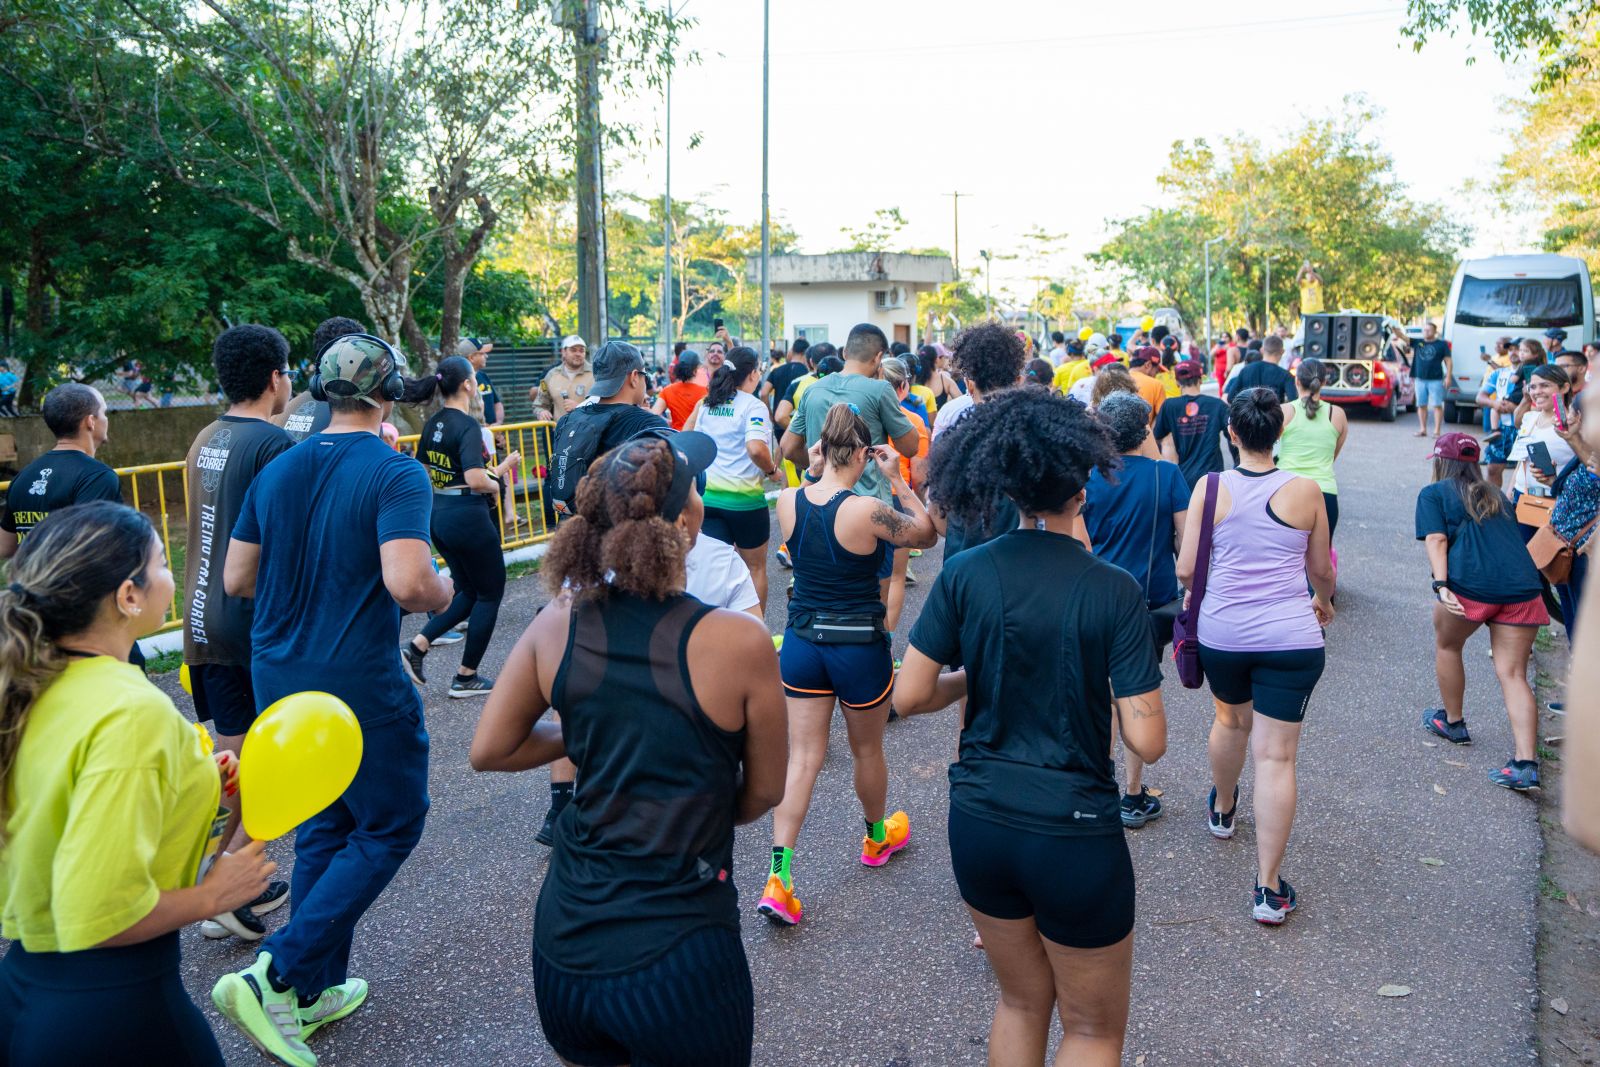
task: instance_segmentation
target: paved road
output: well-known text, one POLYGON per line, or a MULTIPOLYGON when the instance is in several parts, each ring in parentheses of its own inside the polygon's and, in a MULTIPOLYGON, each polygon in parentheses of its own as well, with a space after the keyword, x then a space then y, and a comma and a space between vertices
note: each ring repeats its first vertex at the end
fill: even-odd
MULTIPOLYGON (((1167 817, 1129 835, 1139 882, 1129 1064, 1500 1064, 1533 1060, 1534 914, 1539 838, 1534 804, 1490 786, 1484 774, 1511 746, 1483 637, 1469 646, 1469 713, 1478 745, 1463 752, 1429 745, 1417 725, 1419 709, 1434 701, 1426 562, 1411 535, 1414 493, 1427 477, 1426 448, 1407 426, 1359 418, 1341 463, 1340 614, 1329 634, 1329 669, 1312 703, 1301 752, 1300 813, 1284 870, 1301 892, 1302 908, 1283 929, 1264 929, 1247 918, 1255 849, 1248 769, 1238 836, 1216 842, 1203 829, 1209 699, 1168 682, 1169 753, 1146 779, 1166 791, 1167 817), (1387 982, 1414 989, 1404 1000, 1377 996, 1387 982)), ((743 930, 757 990, 757 1064, 941 1065, 982 1063, 996 985, 977 950, 950 873, 942 822, 957 722, 950 711, 890 726, 891 803, 911 813, 914 844, 882 870, 855 862, 861 827, 840 723, 795 864, 808 919, 800 929, 777 931, 747 912, 743 930)), ((547 857, 531 840, 547 803, 546 775, 475 776, 464 759, 479 704, 445 699, 437 682, 428 693, 433 809, 422 844, 360 928, 352 965, 374 988, 366 1008, 313 1040, 325 1065, 553 1064, 532 1011, 528 956, 533 904, 547 857)), ((231 1064, 262 1061, 211 1009, 206 994, 218 973, 247 963, 250 951, 236 942, 212 943, 184 934, 185 977, 218 1031, 231 1064)), ((751 908, 765 876, 771 825, 765 820, 739 831, 736 862, 743 907, 751 908)), ((544 595, 533 577, 513 584, 487 664, 497 664, 544 595)), ((444 648, 429 662, 445 678, 457 653, 444 648)), ((931 579, 937 550, 913 568, 931 579)), ((911 619, 927 582, 912 591, 911 619)))

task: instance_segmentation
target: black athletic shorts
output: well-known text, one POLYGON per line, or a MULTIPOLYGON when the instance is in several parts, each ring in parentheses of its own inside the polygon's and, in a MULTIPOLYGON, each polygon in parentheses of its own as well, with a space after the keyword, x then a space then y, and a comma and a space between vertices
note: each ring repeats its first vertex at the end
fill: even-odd
POLYGON ((257 716, 251 671, 249 665, 196 664, 189 667, 191 689, 199 721, 213 720, 218 734, 224 736, 238 736, 246 734, 257 716))
POLYGON ((1018 828, 969 813, 954 803, 949 804, 948 835, 953 868, 962 899, 977 912, 998 919, 1014 920, 1033 917, 1041 935, 1055 943, 1084 950, 1117 944, 1132 932, 1135 912, 1135 883, 1130 854, 1121 827, 1110 833, 1054 835, 1018 828))
POLYGON ((728 509, 706 506, 702 533, 740 549, 750 550, 762 547, 768 543, 770 536, 770 521, 768 508, 741 510, 728 509))
POLYGON ((1321 647, 1289 650, 1257 651, 1226 651, 1213 649, 1201 644, 1199 652, 1201 664, 1214 697, 1227 705, 1253 703, 1254 711, 1284 722, 1302 722, 1313 691, 1325 668, 1325 649, 1321 647))
POLYGON ((754 1022, 753 988, 739 932, 725 927, 707 927, 688 934, 667 953, 643 968, 618 975, 593 976, 564 971, 543 958, 535 942, 532 954, 535 1001, 544 1035, 557 1056, 582 1067, 747 1067, 751 1063, 754 1022))

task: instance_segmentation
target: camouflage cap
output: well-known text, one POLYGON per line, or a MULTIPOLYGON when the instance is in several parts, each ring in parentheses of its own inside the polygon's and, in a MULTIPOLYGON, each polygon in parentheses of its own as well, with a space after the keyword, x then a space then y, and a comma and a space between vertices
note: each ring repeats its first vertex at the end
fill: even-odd
POLYGON ((348 334, 335 339, 319 354, 318 369, 323 389, 332 398, 362 398, 376 408, 380 404, 371 396, 391 373, 406 371, 406 361, 398 351, 378 337, 367 334, 348 334))

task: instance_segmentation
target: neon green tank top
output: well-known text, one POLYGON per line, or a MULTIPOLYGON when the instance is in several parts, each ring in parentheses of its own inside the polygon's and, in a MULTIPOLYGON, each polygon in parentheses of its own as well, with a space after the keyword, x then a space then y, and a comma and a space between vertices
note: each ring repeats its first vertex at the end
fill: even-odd
POLYGON ((1338 432, 1331 419, 1330 406, 1326 400, 1320 404, 1315 418, 1308 418, 1301 402, 1294 405, 1294 416, 1282 433, 1279 442, 1278 466, 1282 470, 1313 479, 1324 493, 1337 494, 1338 489, 1333 467, 1338 432))

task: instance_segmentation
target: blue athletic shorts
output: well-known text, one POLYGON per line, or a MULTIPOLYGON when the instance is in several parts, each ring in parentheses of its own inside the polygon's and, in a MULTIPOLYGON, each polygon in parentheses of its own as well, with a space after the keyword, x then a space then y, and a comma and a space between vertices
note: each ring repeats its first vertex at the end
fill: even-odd
POLYGON ((876 706, 887 698, 893 683, 893 664, 888 636, 884 635, 880 640, 861 644, 815 644, 798 637, 792 629, 786 630, 780 656, 780 671, 786 694, 799 699, 835 697, 845 709, 858 710, 876 706))

